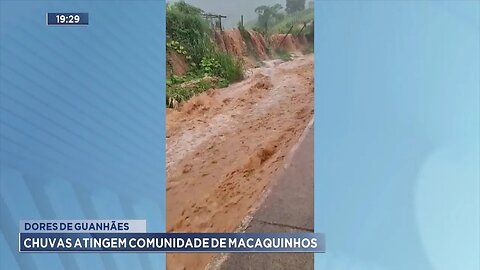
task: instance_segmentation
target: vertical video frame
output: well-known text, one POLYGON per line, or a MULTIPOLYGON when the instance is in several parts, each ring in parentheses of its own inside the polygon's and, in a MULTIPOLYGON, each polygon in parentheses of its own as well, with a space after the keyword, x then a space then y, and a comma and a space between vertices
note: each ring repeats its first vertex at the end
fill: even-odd
MULTIPOLYGON (((184 1, 167 1, 166 14, 166 193, 167 197, 166 206, 167 232, 313 232, 313 127, 314 105, 314 12, 313 1, 282 0, 259 6, 253 1, 232 2, 217 0, 188 0, 184 1)), ((282 265, 283 269, 313 269, 313 254, 228 254, 196 253, 196 254, 167 254, 167 269, 261 269, 273 263, 282 265)))

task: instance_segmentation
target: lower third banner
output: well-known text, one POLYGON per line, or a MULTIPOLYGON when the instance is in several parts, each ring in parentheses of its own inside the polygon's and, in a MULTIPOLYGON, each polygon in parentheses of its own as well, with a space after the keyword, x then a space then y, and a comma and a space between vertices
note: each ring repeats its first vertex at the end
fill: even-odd
POLYGON ((325 252, 325 240, 323 234, 307 233, 19 233, 19 252, 26 252, 176 252, 292 252, 313 252, 318 253, 325 252))

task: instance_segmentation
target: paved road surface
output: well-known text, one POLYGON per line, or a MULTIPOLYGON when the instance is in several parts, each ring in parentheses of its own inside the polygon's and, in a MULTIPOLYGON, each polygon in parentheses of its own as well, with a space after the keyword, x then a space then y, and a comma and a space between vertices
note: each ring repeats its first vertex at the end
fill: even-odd
MULTIPOLYGON (((300 143, 298 148, 294 155, 290 166, 286 169, 284 174, 278 179, 276 184, 262 206, 256 213, 246 231, 249 232, 313 232, 314 201, 313 180, 313 148, 314 144, 313 125, 306 132, 305 139, 300 143)), ((225 262, 220 267, 221 270, 229 270, 234 269, 238 270, 281 269, 290 269, 294 270, 303 269, 313 269, 313 254, 297 253, 293 254, 275 253, 235 253, 229 255, 225 262)))

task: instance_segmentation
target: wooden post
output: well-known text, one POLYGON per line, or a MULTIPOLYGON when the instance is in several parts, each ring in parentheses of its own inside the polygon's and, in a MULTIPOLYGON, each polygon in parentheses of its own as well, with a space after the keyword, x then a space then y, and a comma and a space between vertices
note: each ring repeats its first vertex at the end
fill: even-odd
POLYGON ((282 40, 278 46, 280 47, 283 43, 286 38, 293 28, 294 26, 294 24, 292 24, 291 28, 289 30, 282 40))
POLYGON ((306 26, 306 24, 308 23, 304 22, 303 26, 299 32, 298 32, 297 36, 299 37, 301 33, 306 26))
POLYGON ((243 29, 244 25, 244 17, 245 16, 241 15, 241 26, 243 29))
POLYGON ((227 18, 226 16, 218 14, 204 13, 202 15, 206 20, 211 22, 212 25, 214 25, 214 29, 218 28, 216 27, 220 28, 221 31, 223 31, 223 28, 221 23, 221 19, 223 18, 227 18))
POLYGON ((218 15, 219 24, 220 30, 221 31, 223 31, 221 20, 222 16, 220 15, 218 15))

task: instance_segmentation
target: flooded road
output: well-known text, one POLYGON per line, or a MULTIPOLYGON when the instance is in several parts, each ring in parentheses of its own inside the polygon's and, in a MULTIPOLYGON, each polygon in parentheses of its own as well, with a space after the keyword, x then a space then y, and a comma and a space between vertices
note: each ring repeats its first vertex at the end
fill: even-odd
MULTIPOLYGON (((286 156, 314 115, 313 55, 301 55, 288 62, 277 60, 266 61, 264 66, 247 72, 248 78, 243 81, 222 89, 210 90, 189 100, 178 109, 167 111, 166 167, 167 173, 167 232, 234 232, 241 224, 243 219, 253 211, 264 194, 270 187, 272 181, 284 164, 286 156)), ((167 259, 167 269, 204 269, 214 254, 168 254, 167 259)))

